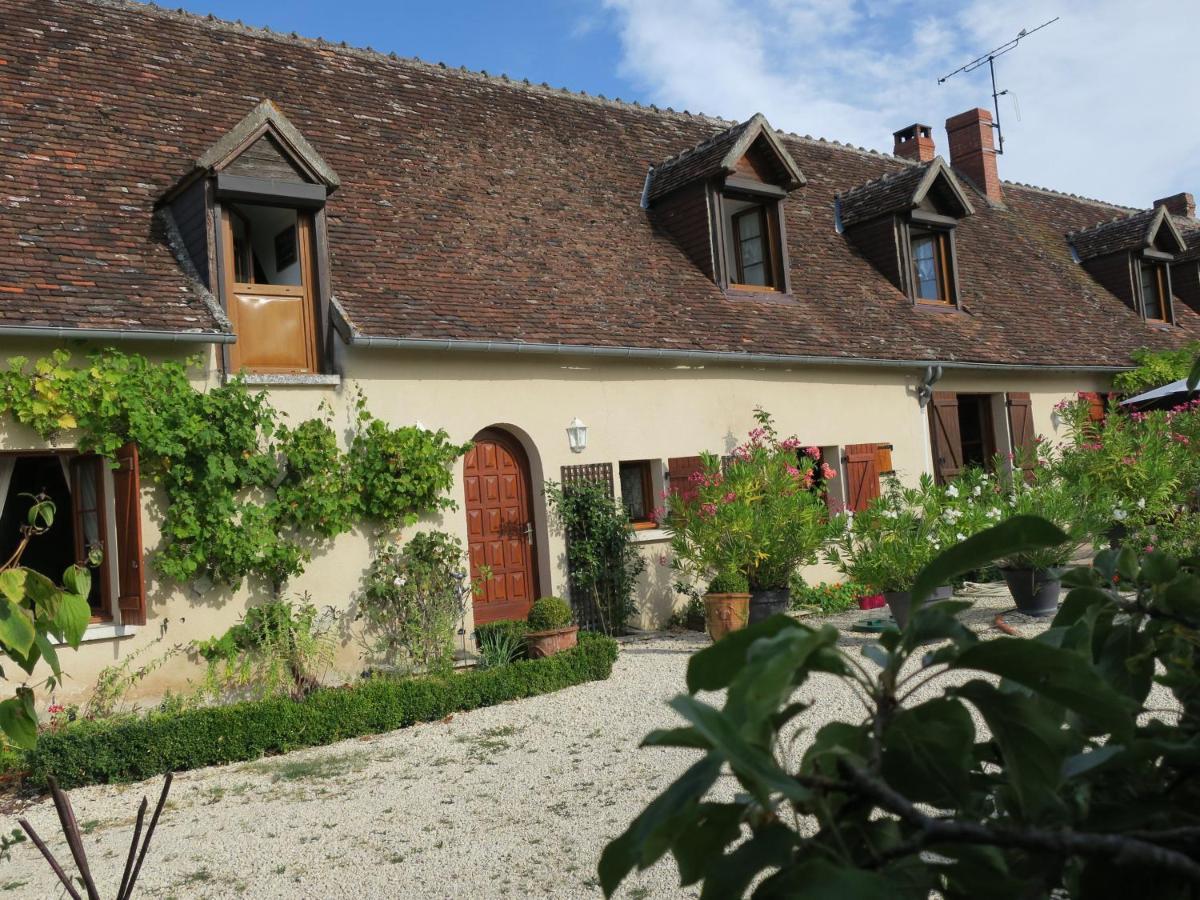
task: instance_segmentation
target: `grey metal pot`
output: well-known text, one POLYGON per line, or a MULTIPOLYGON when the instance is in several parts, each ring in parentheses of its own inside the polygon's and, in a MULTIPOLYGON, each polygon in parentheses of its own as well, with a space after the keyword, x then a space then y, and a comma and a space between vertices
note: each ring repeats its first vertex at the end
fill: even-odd
POLYGON ((790 606, 790 588, 777 588, 773 589, 751 589, 750 596, 749 624, 752 625, 778 614, 786 613, 790 606))
POLYGON ((1020 613, 1036 617, 1047 617, 1056 614, 1061 588, 1058 570, 1004 567, 1001 571, 1020 613))

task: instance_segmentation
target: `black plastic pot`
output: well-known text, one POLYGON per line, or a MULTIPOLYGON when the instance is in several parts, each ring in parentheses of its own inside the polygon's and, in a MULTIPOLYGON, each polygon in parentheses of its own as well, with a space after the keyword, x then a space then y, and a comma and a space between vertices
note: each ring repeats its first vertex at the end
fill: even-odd
POLYGON ((1020 613, 1036 617, 1052 616, 1056 613, 1062 584, 1055 571, 1040 569, 1004 567, 1001 571, 1020 613))
POLYGON ((896 592, 884 592, 883 595, 892 615, 900 629, 905 628, 908 622, 911 604, 911 594, 907 591, 900 591, 896 592))
POLYGON ((790 605, 790 590, 786 588, 777 588, 775 589, 751 589, 751 594, 748 624, 752 625, 769 618, 773 615, 787 612, 790 605))

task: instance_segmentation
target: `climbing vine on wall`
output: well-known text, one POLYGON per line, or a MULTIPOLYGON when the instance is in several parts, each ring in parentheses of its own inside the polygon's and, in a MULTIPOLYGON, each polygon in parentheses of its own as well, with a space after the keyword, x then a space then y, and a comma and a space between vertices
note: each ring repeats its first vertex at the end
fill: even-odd
POLYGON ((361 391, 355 394, 346 450, 339 443, 331 407, 322 403, 320 416, 292 426, 270 404, 266 392, 254 392, 238 379, 208 389, 196 389, 188 375, 202 360, 153 362, 142 356, 108 349, 90 354, 85 364, 75 364, 63 349, 34 361, 16 356, 0 374, 0 410, 46 438, 72 431, 80 448, 109 456, 130 440, 138 446, 144 470, 163 490, 162 539, 155 561, 160 573, 179 582, 201 575, 232 585, 253 574, 277 585, 302 572, 315 542, 344 533, 364 521, 393 528, 411 524, 423 514, 454 507, 446 493, 453 483, 452 463, 470 447, 453 443, 445 432, 407 426, 394 428, 369 413, 361 391))

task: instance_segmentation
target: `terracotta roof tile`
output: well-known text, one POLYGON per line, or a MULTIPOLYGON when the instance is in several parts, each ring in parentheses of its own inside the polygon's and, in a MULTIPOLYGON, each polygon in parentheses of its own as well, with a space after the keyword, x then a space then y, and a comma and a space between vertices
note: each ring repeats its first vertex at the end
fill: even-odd
POLYGON ((639 207, 648 167, 730 130, 728 121, 634 106, 122 2, 9 0, 0 43, 0 323, 217 330, 222 327, 166 245, 154 206, 200 154, 263 99, 273 99, 342 179, 327 205, 333 291, 353 328, 362 335, 422 340, 477 340, 1026 365, 1122 365, 1139 346, 1167 346, 1200 332, 1199 317, 1184 307, 1177 330, 1149 327, 1074 262, 1064 235, 1126 213, 1122 208, 1005 183, 1005 208, 988 206, 966 189, 978 212, 960 222, 956 239, 964 314, 933 316, 913 307, 834 227, 834 195, 912 167, 889 156, 795 136, 779 138, 808 180, 784 201, 792 296, 767 302, 725 295, 639 207))

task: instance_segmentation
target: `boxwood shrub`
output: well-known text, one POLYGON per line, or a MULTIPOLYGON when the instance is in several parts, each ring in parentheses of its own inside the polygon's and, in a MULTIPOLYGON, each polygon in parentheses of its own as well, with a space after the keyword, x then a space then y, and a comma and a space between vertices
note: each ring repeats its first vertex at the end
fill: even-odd
POLYGON ((380 678, 344 687, 318 690, 303 700, 275 699, 155 714, 143 718, 86 721, 40 736, 36 748, 25 755, 31 780, 40 785, 53 775, 64 789, 90 784, 142 780, 159 774, 252 759, 440 719, 449 714, 546 693, 609 676, 617 654, 617 643, 604 635, 580 634, 578 647, 545 659, 518 661, 507 666, 452 675, 397 680, 380 678))

